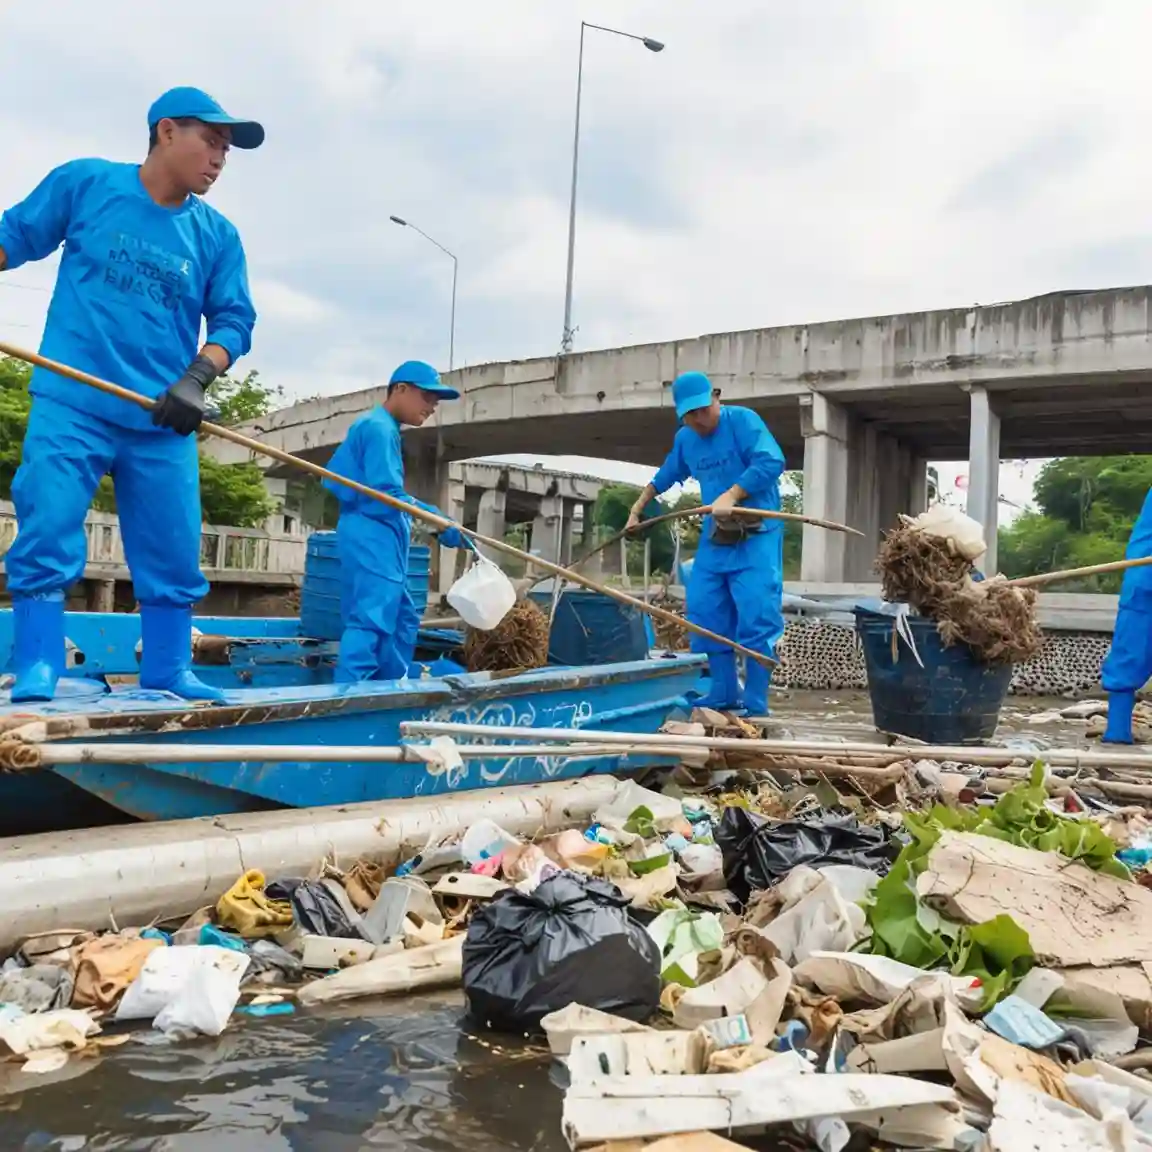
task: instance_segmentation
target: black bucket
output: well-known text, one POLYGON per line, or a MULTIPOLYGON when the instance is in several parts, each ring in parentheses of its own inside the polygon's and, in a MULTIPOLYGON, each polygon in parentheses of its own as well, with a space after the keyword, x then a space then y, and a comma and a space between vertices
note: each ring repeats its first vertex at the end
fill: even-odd
POLYGON ((993 737, 1013 673, 1012 663, 992 665, 976 659, 967 645, 957 644, 945 649, 934 622, 924 617, 905 617, 923 666, 919 663, 905 640, 896 635, 896 618, 861 608, 855 608, 856 627, 862 646, 875 725, 879 730, 937 744, 983 744, 993 737))

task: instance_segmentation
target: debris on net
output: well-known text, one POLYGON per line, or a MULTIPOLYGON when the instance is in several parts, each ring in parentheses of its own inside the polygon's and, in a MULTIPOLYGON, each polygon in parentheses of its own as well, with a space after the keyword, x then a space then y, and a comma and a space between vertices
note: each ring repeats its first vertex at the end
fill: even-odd
POLYGON ((549 643, 549 624, 547 614, 531 600, 520 599, 497 627, 489 632, 468 628, 463 650, 466 665, 470 672, 488 671, 493 672, 540 668, 547 663, 549 643))
POLYGON ((1044 642, 1035 613, 1036 594, 1033 590, 1008 587, 998 580, 973 580, 974 565, 953 540, 924 530, 915 520, 901 516, 901 525, 884 535, 876 565, 882 581, 883 598, 890 603, 905 603, 935 622, 944 645, 966 644, 977 658, 989 664, 1017 663, 1029 660, 1039 653, 1044 642))

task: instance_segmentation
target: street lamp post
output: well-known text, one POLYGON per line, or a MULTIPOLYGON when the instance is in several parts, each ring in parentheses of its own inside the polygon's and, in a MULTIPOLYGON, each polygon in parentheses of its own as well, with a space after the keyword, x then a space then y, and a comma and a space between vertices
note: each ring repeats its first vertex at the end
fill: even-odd
POLYGON ((389 220, 399 226, 410 228, 425 238, 449 257, 453 263, 450 330, 449 371, 454 368, 454 340, 458 268, 458 261, 456 256, 441 244, 417 226, 398 216, 392 215, 389 220))
POLYGON ((572 351, 574 331, 571 327, 574 265, 577 185, 578 179, 578 157, 580 137, 580 121, 582 86, 582 73, 585 29, 593 29, 638 41, 654 54, 662 51, 665 46, 661 41, 582 21, 581 26, 578 66, 569 223, 564 325, 562 339, 562 355, 572 351))

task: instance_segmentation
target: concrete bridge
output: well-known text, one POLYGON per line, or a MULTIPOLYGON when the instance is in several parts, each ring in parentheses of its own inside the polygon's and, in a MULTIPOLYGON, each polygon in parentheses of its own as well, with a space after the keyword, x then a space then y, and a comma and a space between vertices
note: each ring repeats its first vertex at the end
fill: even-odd
MULTIPOLYGON (((1061 292, 1010 303, 719 334, 666 343, 472 367, 448 375, 462 398, 442 406, 435 426, 405 433, 414 491, 430 499, 446 492, 449 461, 503 453, 577 454, 658 465, 677 427, 669 393, 675 375, 694 368, 709 373, 726 401, 752 406, 766 418, 792 466, 804 470, 806 512, 859 526, 868 538, 848 540, 819 530, 805 529, 802 576, 810 583, 868 580, 879 535, 901 511, 914 513, 926 505, 926 461, 969 460, 969 510, 986 528, 994 568, 999 459, 1152 451, 1152 286, 1085 292, 1061 292)), ((247 432, 317 462, 325 462, 357 416, 384 398, 383 387, 296 404, 243 428, 247 432)), ((220 442, 212 448, 224 461, 244 458, 238 449, 220 442)))

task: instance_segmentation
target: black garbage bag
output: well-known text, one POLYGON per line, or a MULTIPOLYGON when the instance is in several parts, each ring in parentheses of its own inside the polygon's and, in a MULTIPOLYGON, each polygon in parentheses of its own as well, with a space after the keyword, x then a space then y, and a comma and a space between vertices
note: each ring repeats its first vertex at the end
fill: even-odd
POLYGON ((338 938, 362 939, 363 935, 357 926, 350 921, 344 909, 334 895, 321 883, 293 878, 276 880, 266 886, 265 893, 271 899, 287 901, 291 904, 296 922, 303 931, 310 934, 338 938))
POLYGON ((657 1011, 661 989, 659 948, 645 930, 628 917, 628 898, 606 880, 565 871, 547 878, 529 895, 511 889, 473 915, 463 947, 463 985, 470 1013, 476 1020, 500 1031, 537 1031, 544 1016, 576 1003, 641 1022, 657 1011))
POLYGON ((801 820, 791 820, 773 823, 740 807, 729 807, 724 810, 715 838, 722 853, 724 877, 728 888, 742 903, 747 903, 751 893, 771 888, 799 864, 817 868, 832 865, 850 865, 871 869, 885 876, 899 853, 901 844, 886 827, 860 824, 852 813, 826 810, 817 811, 801 820))

